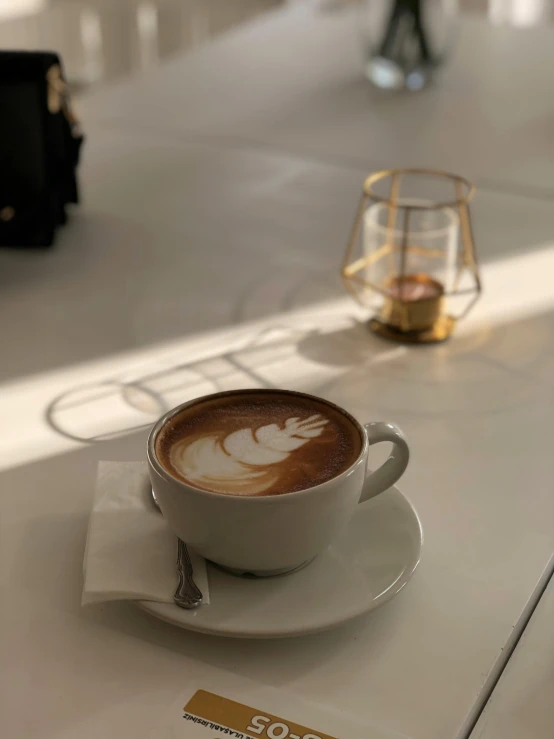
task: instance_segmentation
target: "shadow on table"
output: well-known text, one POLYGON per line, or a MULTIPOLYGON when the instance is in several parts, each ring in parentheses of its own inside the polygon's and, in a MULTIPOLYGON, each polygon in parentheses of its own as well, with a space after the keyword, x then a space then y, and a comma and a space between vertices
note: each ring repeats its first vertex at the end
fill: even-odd
MULTIPOLYGON (((285 687, 331 660, 335 653, 350 646, 359 638, 364 638, 364 648, 377 655, 384 649, 387 642, 393 637, 399 601, 392 601, 381 608, 367 615, 359 617, 346 624, 322 633, 281 639, 239 639, 213 636, 186 631, 165 623, 145 613, 130 602, 106 604, 103 608, 92 607, 83 609, 83 618, 158 646, 166 648, 221 669, 232 670, 249 678, 254 673, 268 684, 285 687), (242 659, 249 667, 241 670, 242 659), (320 665, 315 668, 314 661, 320 665)), ((403 592, 398 598, 406 597, 403 592)))
POLYGON ((234 349, 215 353, 198 360, 153 362, 88 384, 75 386, 52 399, 43 413, 46 423, 56 433, 71 440, 91 444, 105 444, 114 438, 148 428, 164 413, 182 402, 216 392, 247 387, 297 389, 327 397, 355 413, 357 408, 370 408, 372 413, 397 416, 477 415, 501 412, 525 402, 539 390, 541 382, 548 382, 554 363, 552 340, 552 314, 544 314, 516 322, 483 327, 471 333, 459 333, 447 344, 419 347, 388 343, 373 335, 365 324, 353 318, 328 316, 311 323, 293 326, 283 321, 256 332, 234 349))
MULTIPOLYGON (((321 367, 327 367, 328 361, 346 368, 357 364, 377 340, 368 334, 365 327, 347 318, 346 325, 334 331, 321 344, 321 351, 330 353, 327 359, 321 354, 311 360, 309 356, 320 332, 312 327, 298 328, 279 323, 255 333, 237 349, 215 353, 199 360, 191 359, 185 362, 143 365, 117 376, 111 375, 94 383, 76 386, 53 398, 45 410, 44 417, 49 427, 58 434, 74 441, 96 444, 151 426, 154 421, 174 406, 189 399, 228 389, 247 387, 269 388, 289 385, 291 377, 304 365, 317 363, 321 367), (308 354, 302 358, 302 346, 305 341, 308 354)), ((310 374, 300 380, 303 385, 314 377, 310 374)))

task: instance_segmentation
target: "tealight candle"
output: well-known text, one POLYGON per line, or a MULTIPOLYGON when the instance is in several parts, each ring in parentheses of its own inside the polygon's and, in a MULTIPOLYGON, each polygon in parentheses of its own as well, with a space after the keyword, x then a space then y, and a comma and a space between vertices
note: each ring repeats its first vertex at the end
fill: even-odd
POLYGON ((442 286, 437 282, 425 276, 408 276, 404 277, 397 277, 387 288, 387 292, 390 297, 409 302, 435 298, 439 298, 444 292, 442 286))

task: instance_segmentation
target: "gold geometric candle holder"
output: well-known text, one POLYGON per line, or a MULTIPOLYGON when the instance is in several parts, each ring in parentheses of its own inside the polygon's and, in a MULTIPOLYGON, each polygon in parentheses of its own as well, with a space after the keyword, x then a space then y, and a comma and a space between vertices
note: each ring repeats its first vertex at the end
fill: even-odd
POLYGON ((425 343, 445 340, 451 335, 458 320, 465 317, 480 296, 481 286, 469 209, 469 203, 475 192, 474 186, 463 177, 436 170, 409 168, 384 170, 370 175, 365 181, 361 199, 345 254, 341 274, 348 290, 359 303, 376 311, 376 315, 370 322, 371 329, 381 336, 402 342, 425 343))

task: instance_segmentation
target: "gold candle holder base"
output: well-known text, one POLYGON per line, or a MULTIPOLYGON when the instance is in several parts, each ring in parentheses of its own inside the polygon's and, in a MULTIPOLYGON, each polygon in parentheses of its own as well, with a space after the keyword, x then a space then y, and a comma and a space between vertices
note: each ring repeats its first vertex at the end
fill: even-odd
POLYGON ((424 329, 407 331, 403 331, 376 318, 371 319, 368 324, 370 329, 376 334, 390 341, 405 343, 420 344, 436 343, 445 341, 450 337, 454 330, 456 322, 455 319, 449 316, 441 316, 435 321, 433 325, 424 329))
POLYGON ((386 288, 386 295, 380 313, 380 320, 385 324, 404 332, 420 331, 430 329, 444 314, 444 290, 441 284, 426 274, 412 274, 401 277, 397 276, 388 281, 386 288))

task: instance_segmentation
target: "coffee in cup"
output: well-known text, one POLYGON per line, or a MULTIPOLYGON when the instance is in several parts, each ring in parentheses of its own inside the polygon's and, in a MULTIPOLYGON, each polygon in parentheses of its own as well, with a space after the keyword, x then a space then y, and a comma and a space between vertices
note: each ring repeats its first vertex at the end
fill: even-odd
POLYGON ((284 494, 306 489, 328 481, 348 469, 360 454, 363 439, 353 419, 325 401, 300 395, 262 391, 247 391, 208 399, 185 408, 168 422, 158 434, 155 447, 157 458, 169 474, 186 483, 207 491, 230 495, 252 496, 284 494))

